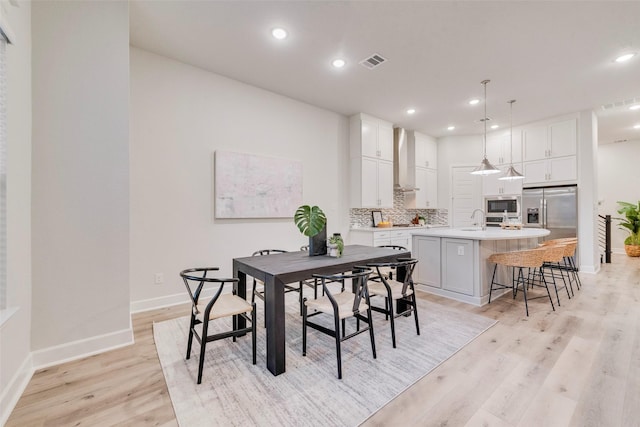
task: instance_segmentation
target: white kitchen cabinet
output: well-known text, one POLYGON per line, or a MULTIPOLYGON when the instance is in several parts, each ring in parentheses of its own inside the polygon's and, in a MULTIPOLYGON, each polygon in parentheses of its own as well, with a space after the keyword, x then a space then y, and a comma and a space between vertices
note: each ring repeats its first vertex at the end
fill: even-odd
POLYGON ((474 254, 474 249, 473 240, 442 238, 441 243, 441 252, 442 256, 441 263, 442 289, 449 291, 471 296, 474 296, 474 277, 475 271, 474 266, 478 264, 474 254))
POLYGON ((414 193, 405 193, 405 208, 418 209, 433 209, 437 208, 437 170, 424 168, 415 167, 415 184, 418 189, 414 193))
POLYGON ((570 119, 548 125, 538 125, 524 128, 522 133, 523 159, 526 162, 558 157, 572 156, 576 154, 577 146, 577 119, 570 119))
POLYGON ((560 157, 576 155, 577 147, 577 123, 576 119, 572 119, 552 124, 549 127, 548 141, 549 153, 548 157, 560 157))
POLYGON ((393 208, 393 129, 390 123, 362 114, 351 116, 350 125, 351 183, 351 208, 393 208))
POLYGON ((546 155, 548 151, 547 142, 547 126, 543 125, 538 125, 523 129, 522 134, 522 141, 523 161, 529 161, 543 159, 547 157, 546 155))
POLYGON ((511 158, 513 158, 513 164, 522 162, 522 132, 514 130, 513 133, 513 143, 511 143, 511 136, 509 131, 504 131, 496 132, 487 135, 487 148, 486 148, 488 160, 495 165, 503 165, 511 163, 511 158))
POLYGON ((389 161, 393 161, 393 127, 391 123, 363 114, 358 114, 351 117, 350 122, 350 130, 351 158, 364 156, 389 161))
POLYGON ((523 173, 525 177, 524 184, 544 184, 569 183, 577 181, 577 161, 576 156, 563 157, 537 161, 525 162, 523 168, 523 173))
POLYGON ((366 157, 351 159, 351 207, 370 208, 393 208, 393 163, 366 157))
POLYGON ((414 192, 405 193, 405 208, 414 209, 437 209, 437 146, 435 140, 429 136, 414 132, 409 132, 407 140, 407 149, 409 161, 409 168, 408 172, 409 180, 419 189, 414 192), (423 165, 431 165, 427 167, 423 165))
POLYGON ((413 239, 413 244, 412 257, 420 260, 416 265, 413 275, 413 279, 415 283, 422 284, 437 288, 441 288, 440 266, 441 262, 440 251, 440 238, 436 237, 416 236, 413 239))
POLYGON ((404 247, 411 252, 411 237, 409 231, 405 230, 398 230, 390 229, 384 230, 352 229, 350 233, 350 244, 357 244, 369 246, 376 246, 395 245, 404 247))
MULTIPOLYGON (((523 180, 500 180, 499 178, 503 176, 506 171, 509 167, 509 165, 503 165, 498 168, 503 172, 496 174, 486 175, 482 177, 483 183, 483 196, 520 195, 521 196, 523 180)), ((523 170, 521 162, 513 165, 521 174, 523 170)))
POLYGON ((414 131, 413 134, 415 149, 414 163, 416 167, 428 168, 433 169, 437 169, 437 142, 431 137, 414 131))

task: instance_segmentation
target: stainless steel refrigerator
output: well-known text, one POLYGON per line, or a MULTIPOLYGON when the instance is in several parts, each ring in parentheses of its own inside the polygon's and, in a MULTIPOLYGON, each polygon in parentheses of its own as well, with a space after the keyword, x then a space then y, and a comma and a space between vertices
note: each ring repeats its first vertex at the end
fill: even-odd
POLYGON ((574 185, 570 186, 561 186, 528 188, 523 190, 522 205, 522 214, 524 227, 549 229, 550 233, 544 240, 571 237, 577 237, 577 228, 578 224, 577 213, 577 186, 574 185))

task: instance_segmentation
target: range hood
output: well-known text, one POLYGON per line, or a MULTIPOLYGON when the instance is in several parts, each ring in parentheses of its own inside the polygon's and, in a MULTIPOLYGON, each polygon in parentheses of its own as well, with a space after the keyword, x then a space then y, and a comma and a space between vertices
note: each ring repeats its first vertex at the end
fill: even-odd
POLYGON ((413 134, 402 128, 394 128, 394 190, 405 192, 414 192, 420 189, 415 186, 415 171, 410 166, 413 162, 409 155, 410 138, 413 146, 413 134))

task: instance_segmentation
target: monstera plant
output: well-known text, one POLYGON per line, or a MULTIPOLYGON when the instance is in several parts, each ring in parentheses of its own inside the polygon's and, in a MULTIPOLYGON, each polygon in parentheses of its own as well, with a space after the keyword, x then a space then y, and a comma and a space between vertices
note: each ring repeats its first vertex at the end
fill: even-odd
POLYGON ((618 201, 619 208, 617 212, 620 214, 624 215, 624 218, 616 218, 619 222, 620 227, 630 232, 630 235, 624 240, 625 248, 625 252, 630 256, 640 256, 640 200, 635 204, 618 201))
POLYGON ((317 206, 301 205, 296 211, 294 215, 294 222, 302 234, 309 237, 309 256, 325 255, 327 250, 326 245, 326 216, 322 210, 317 206))

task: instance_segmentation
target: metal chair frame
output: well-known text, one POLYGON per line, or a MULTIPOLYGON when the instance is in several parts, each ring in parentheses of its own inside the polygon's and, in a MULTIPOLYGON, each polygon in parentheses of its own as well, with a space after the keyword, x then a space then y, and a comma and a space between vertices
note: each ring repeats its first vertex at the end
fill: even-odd
POLYGON ((384 308, 375 306, 371 306, 371 310, 385 314, 385 320, 390 319, 391 332, 393 348, 396 348, 395 319, 402 316, 408 317, 413 313, 415 322, 417 336, 420 335, 419 323, 417 305, 415 288, 412 278, 413 272, 418 261, 417 259, 400 259, 396 262, 384 263, 373 263, 367 264, 367 267, 374 268, 379 275, 369 280, 381 282, 385 286, 387 293, 383 295, 385 302, 384 308), (398 311, 394 314, 392 291, 389 281, 392 278, 387 279, 380 271, 381 268, 391 268, 397 271, 399 268, 405 270, 402 291, 402 297, 396 299, 396 308, 400 301, 404 302, 406 308, 402 311, 398 311), (407 290, 412 290, 411 294, 407 295, 407 290))
POLYGON ((252 363, 256 365, 256 307, 255 302, 251 303, 252 308, 250 317, 245 313, 232 316, 232 330, 210 335, 208 333, 210 314, 220 296, 225 285, 229 283, 233 285, 232 295, 237 295, 237 278, 213 278, 207 277, 207 273, 220 270, 218 267, 209 267, 205 268, 195 268, 183 270, 180 274, 184 282, 192 303, 186 358, 190 360, 193 337, 200 343, 200 351, 197 384, 201 384, 206 346, 208 342, 231 337, 235 343, 237 337, 245 335, 250 332, 252 336, 252 363), (205 283, 219 284, 216 292, 207 304, 202 316, 203 321, 196 318, 199 313, 198 302, 204 287, 205 283), (251 325, 238 330, 238 316, 242 316, 251 325), (199 283, 193 292, 189 281, 199 283), (202 323, 202 331, 200 335, 195 327, 202 323), (194 273, 203 275, 197 277, 194 273))
POLYGON ((309 318, 326 313, 319 311, 308 314, 307 298, 304 298, 303 309, 303 318, 302 333, 303 337, 302 348, 302 354, 306 357, 307 343, 307 328, 309 327, 330 336, 334 337, 336 345, 337 368, 338 372, 338 379, 342 379, 342 370, 341 343, 362 333, 369 331, 373 357, 375 360, 376 356, 375 340, 367 282, 371 270, 360 267, 354 267, 355 272, 346 274, 332 275, 328 275, 314 274, 313 277, 321 281, 325 296, 330 302, 333 308, 334 330, 309 320, 309 318), (342 282, 344 285, 345 280, 352 280, 354 299, 352 308, 353 312, 351 316, 357 319, 357 324, 356 331, 346 336, 345 325, 345 319, 340 319, 337 302, 327 285, 334 282, 342 282), (367 306, 366 313, 366 318, 360 311, 360 304, 363 300, 367 306), (360 321, 366 322, 367 326, 360 329, 360 321))

